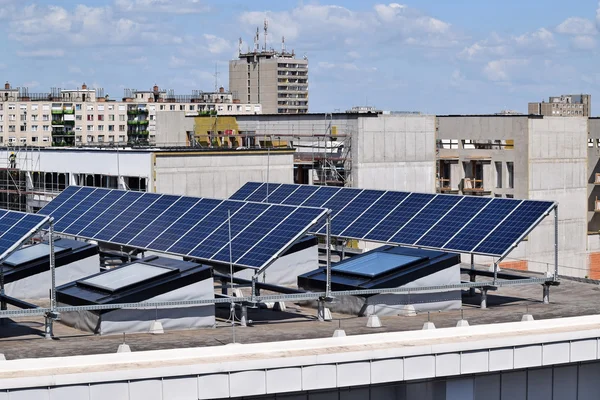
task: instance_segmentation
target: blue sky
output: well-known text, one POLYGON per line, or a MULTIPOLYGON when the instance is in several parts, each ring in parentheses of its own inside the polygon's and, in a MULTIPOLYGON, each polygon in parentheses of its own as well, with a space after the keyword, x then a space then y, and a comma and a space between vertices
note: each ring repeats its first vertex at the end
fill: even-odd
POLYGON ((112 98, 121 98, 125 88, 148 89, 154 84, 186 95, 193 90, 213 90, 215 82, 214 71, 217 66, 219 84, 228 87, 227 64, 237 53, 239 36, 244 39, 243 47, 247 48, 255 30, 266 17, 269 22, 269 47, 281 48, 281 37, 285 35, 287 48, 309 58, 310 112, 344 110, 354 105, 370 104, 385 110, 413 110, 436 114, 493 113, 506 108, 526 112, 527 101, 540 101, 553 94, 588 93, 600 100, 599 42, 600 14, 599 1, 507 0, 500 3, 480 0, 408 0, 402 3, 376 2, 361 0, 344 1, 136 0, 42 0, 36 1, 0 0, 0 15, 4 39, 0 42, 3 58, 0 62, 0 75, 14 86, 27 86, 30 92, 48 92, 51 87, 74 88, 85 82, 89 86, 102 87, 112 98))

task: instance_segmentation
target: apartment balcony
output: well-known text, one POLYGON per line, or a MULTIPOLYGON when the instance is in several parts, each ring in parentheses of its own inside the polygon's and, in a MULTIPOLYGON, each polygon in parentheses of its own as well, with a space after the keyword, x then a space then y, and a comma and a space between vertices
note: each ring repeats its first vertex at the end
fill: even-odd
POLYGON ((56 126, 60 126, 60 127, 64 126, 64 121, 60 120, 52 120, 51 123, 53 127, 56 126))
POLYGON ((439 178, 438 181, 437 191, 440 193, 458 194, 460 189, 456 188, 452 188, 451 185, 451 180, 448 178, 439 178))
POLYGON ((64 114, 74 114, 75 112, 75 110, 71 108, 65 108, 63 111, 64 114))
POLYGON ((491 194, 491 191, 484 188, 484 184, 483 180, 479 179, 465 178, 463 180, 462 189, 463 193, 467 194, 476 195, 487 195, 491 194))
POLYGON ((53 109, 51 110, 51 114, 56 115, 61 115, 65 112, 64 111, 61 107, 60 109, 53 109))

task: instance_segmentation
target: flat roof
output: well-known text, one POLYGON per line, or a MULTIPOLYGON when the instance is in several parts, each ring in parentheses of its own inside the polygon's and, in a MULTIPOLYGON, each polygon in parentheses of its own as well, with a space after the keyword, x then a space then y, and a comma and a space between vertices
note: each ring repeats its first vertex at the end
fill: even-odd
MULTIPOLYGON (((561 317, 596 315, 598 311, 595 302, 589 300, 596 297, 598 292, 598 283, 563 279, 559 287, 552 287, 550 295, 551 304, 542 304, 542 288, 540 284, 513 287, 507 286, 493 292, 488 292, 488 310, 479 308, 480 295, 463 297, 463 316, 472 325, 520 321, 522 315, 528 312, 537 320, 561 317)), ((235 334, 238 342, 246 344, 290 340, 331 337, 334 330, 341 326, 348 335, 419 330, 428 319, 427 312, 413 317, 380 317, 383 327, 378 329, 366 328, 367 318, 334 313, 334 323, 316 321, 316 310, 307 306, 287 302, 287 312, 248 308, 249 318, 254 321, 251 328, 235 328, 235 334)), ((4 353, 7 359, 50 357, 60 357, 66 354, 73 355, 102 354, 115 353, 117 348, 123 341, 122 335, 95 336, 58 323, 54 323, 54 333, 59 340, 44 340, 44 317, 20 317, 8 322, 0 330, 0 353, 4 353)), ((182 331, 168 331, 163 335, 140 334, 128 334, 125 340, 133 351, 218 346, 232 342, 231 325, 228 321, 229 306, 219 312, 216 329, 206 329, 182 331)), ((461 310, 430 313, 429 318, 438 328, 455 326, 457 321, 461 319, 461 310)), ((530 273, 519 273, 524 276, 540 277, 542 275, 530 273)), ((479 282, 489 278, 478 277, 479 282)), ((482 270, 488 270, 481 265, 482 270)), ((468 278, 463 274, 463 280, 468 278)))

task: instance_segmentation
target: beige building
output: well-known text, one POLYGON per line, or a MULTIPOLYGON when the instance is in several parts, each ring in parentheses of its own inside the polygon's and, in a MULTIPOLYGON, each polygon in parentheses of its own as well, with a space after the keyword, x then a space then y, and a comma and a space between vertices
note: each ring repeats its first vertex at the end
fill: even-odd
POLYGON ((564 116, 568 117, 575 116, 591 116, 591 95, 585 94, 581 94, 579 95, 563 95, 549 98, 549 102, 533 103, 528 103, 528 114, 532 115, 555 116, 564 116))
POLYGON ((268 114, 282 113, 289 114, 302 114, 308 112, 308 59, 296 59, 294 52, 267 50, 259 51, 256 45, 256 51, 239 54, 239 59, 230 61, 229 66, 229 87, 234 96, 242 102, 262 104, 263 113, 268 114))
POLYGON ((243 104, 222 88, 216 93, 194 92, 190 95, 175 95, 173 91, 164 91, 155 86, 149 91, 125 90, 125 95, 119 102, 104 96, 101 89, 90 89, 84 84, 79 89, 67 90, 53 88, 50 93, 29 93, 26 88, 14 88, 7 82, 0 92, 0 145, 19 146, 25 145, 38 146, 102 145, 112 143, 153 144, 161 134, 157 129, 157 119, 166 118, 173 113, 189 115, 204 115, 261 114, 261 104, 243 104))

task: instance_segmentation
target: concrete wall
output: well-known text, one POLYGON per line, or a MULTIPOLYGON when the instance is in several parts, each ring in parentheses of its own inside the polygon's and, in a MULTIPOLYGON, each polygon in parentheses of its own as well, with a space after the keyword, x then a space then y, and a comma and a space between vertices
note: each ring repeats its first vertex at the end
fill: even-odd
POLYGON ((155 191, 159 193, 177 194, 181 195, 216 198, 226 198, 230 196, 248 181, 267 181, 267 175, 270 182, 281 183, 293 183, 293 151, 271 151, 269 156, 266 151, 256 152, 240 152, 226 152, 210 153, 206 152, 176 153, 156 153, 155 168, 155 191))
POLYGON ((423 192, 428 193, 435 192, 435 116, 389 115, 380 115, 376 117, 358 117, 358 133, 352 137, 352 168, 353 186, 361 188, 423 192))
POLYGON ((512 195, 516 198, 527 198, 528 192, 528 151, 529 145, 527 116, 439 116, 438 121, 438 140, 454 140, 458 142, 458 149, 439 149, 439 159, 457 160, 456 167, 452 169, 452 187, 457 189, 459 181, 466 177, 463 163, 475 160, 485 161, 484 170, 484 189, 493 196, 497 195, 501 196, 512 195), (497 149, 475 149, 463 148, 462 140, 514 140, 513 148, 497 149), (507 162, 514 162, 514 189, 508 187, 509 176, 507 162), (502 187, 497 186, 496 162, 501 163, 502 187), (459 174, 458 178, 454 176, 455 172, 459 174))
MULTIPOLYGON (((559 274, 582 277, 588 275, 587 264, 587 213, 588 201, 587 186, 588 182, 587 163, 587 122, 585 118, 544 117, 543 119, 529 119, 529 199, 550 200, 559 202, 559 274)), ((546 218, 529 236, 528 251, 529 269, 543 272, 547 269, 545 263, 554 263, 554 224, 552 218, 546 218)))
POLYGON ((157 114, 156 123, 155 142, 157 146, 183 146, 188 145, 187 132, 194 130, 194 118, 186 117, 186 111, 171 111, 169 112, 161 112, 157 114))

